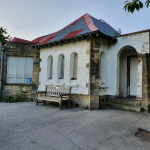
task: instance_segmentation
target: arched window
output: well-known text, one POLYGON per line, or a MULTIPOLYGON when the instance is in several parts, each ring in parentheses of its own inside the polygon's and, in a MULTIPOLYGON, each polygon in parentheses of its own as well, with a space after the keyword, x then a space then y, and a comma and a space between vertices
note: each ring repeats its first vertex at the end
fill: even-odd
POLYGON ((53 57, 51 56, 49 56, 47 62, 47 77, 48 79, 52 79, 53 77, 53 57))
POLYGON ((107 68, 106 59, 105 52, 102 52, 100 56, 100 66, 99 64, 100 68, 100 76, 101 84, 105 84, 106 86, 107 71, 106 73, 107 68))
POLYGON ((64 66, 65 62, 65 58, 63 54, 61 54, 60 56, 59 54, 58 61, 58 78, 60 79, 64 79, 64 70, 65 64, 64 66))
POLYGON ((74 52, 74 53, 71 54, 71 56, 70 61, 71 59, 70 64, 71 62, 70 66, 71 68, 70 69, 71 73, 70 71, 71 79, 72 80, 77 80, 78 68, 78 54, 74 52))

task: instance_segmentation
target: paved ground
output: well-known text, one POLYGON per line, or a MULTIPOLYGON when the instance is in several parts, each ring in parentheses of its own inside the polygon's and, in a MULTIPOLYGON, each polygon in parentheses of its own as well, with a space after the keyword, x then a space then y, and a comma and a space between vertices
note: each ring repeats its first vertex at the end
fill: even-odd
POLYGON ((83 150, 146 150, 150 150, 150 142, 145 141, 139 138, 134 136, 134 135, 138 128, 142 128, 150 131, 150 114, 144 113, 137 113, 125 111, 117 110, 104 110, 90 111, 77 108, 67 109, 61 111, 55 106, 46 105, 40 104, 36 107, 35 102, 25 102, 21 103, 15 103, 11 104, 5 103, 0 103, 0 150, 83 150))

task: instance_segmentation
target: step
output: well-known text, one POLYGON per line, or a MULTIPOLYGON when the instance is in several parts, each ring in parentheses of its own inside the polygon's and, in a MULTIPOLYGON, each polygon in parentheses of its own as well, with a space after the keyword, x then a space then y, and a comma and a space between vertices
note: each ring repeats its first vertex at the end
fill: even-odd
POLYGON ((139 100, 130 100, 116 99, 111 99, 113 100, 109 101, 109 103, 114 104, 126 105, 136 107, 140 107, 141 105, 141 101, 139 100))
POLYGON ((142 111, 142 107, 138 106, 130 106, 126 105, 114 104, 109 104, 109 107, 112 108, 118 109, 131 111, 140 112, 142 111))

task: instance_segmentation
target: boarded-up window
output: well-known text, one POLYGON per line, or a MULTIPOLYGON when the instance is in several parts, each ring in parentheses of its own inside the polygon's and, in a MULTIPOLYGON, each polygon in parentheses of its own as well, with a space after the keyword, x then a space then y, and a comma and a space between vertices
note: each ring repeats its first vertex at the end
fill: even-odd
POLYGON ((64 79, 64 69, 65 59, 64 55, 61 54, 58 58, 58 69, 59 79, 64 79))
POLYGON ((47 66, 47 77, 48 79, 52 79, 53 77, 53 57, 51 56, 48 57, 47 66))
POLYGON ((32 78, 33 66, 33 58, 25 57, 8 57, 7 66, 7 82, 10 83, 27 83, 27 80, 28 78, 32 78))
POLYGON ((78 54, 77 53, 73 53, 71 56, 71 69, 70 67, 71 73, 71 80, 77 80, 78 68, 78 54))

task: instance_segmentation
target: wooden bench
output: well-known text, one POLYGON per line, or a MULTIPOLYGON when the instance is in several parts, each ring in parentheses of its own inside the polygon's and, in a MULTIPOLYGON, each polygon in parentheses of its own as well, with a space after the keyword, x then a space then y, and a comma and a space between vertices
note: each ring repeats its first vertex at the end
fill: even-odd
POLYGON ((36 93, 36 99, 37 97, 36 101, 36 105, 39 105, 37 104, 41 102, 38 101, 44 102, 42 103, 46 104, 46 101, 52 102, 56 102, 59 103, 60 110, 62 110, 62 104, 64 101, 68 101, 68 107, 70 107, 70 101, 69 97, 71 93, 71 88, 69 87, 56 87, 46 86, 46 91, 40 91, 36 93), (38 94, 41 94, 42 93, 45 95, 41 97, 38 97, 38 94))

